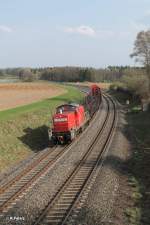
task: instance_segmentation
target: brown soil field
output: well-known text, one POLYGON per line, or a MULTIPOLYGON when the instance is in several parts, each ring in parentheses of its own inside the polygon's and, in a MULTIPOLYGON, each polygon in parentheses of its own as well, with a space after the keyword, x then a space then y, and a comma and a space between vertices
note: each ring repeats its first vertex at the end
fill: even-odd
POLYGON ((25 105, 42 100, 44 99, 53 97, 61 94, 66 93, 66 90, 53 84, 41 83, 1 83, 0 86, 0 111, 12 108, 19 106, 25 105))

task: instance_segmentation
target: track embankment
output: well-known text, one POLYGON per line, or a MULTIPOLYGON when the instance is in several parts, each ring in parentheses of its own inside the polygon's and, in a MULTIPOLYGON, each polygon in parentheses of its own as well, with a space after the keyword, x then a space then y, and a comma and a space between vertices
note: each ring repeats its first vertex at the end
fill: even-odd
POLYGON ((115 103, 108 97, 103 97, 103 103, 100 109, 96 114, 89 126, 71 145, 61 149, 55 148, 50 153, 48 152, 43 153, 40 158, 35 159, 34 163, 24 170, 18 175, 16 180, 11 180, 7 183, 2 184, 0 201, 1 207, 1 220, 3 225, 8 224, 23 224, 21 225, 29 224, 66 224, 68 220, 74 221, 91 188, 102 165, 115 131, 117 121, 115 103), (60 153, 61 157, 57 157, 60 153))

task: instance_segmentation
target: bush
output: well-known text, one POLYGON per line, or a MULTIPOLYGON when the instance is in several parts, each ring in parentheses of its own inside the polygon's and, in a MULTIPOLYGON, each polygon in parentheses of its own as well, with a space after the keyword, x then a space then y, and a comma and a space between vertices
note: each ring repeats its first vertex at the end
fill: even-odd
POLYGON ((19 74, 20 79, 24 82, 34 82, 32 81, 36 80, 36 74, 32 73, 31 70, 26 68, 27 69, 22 69, 19 74))
POLYGON ((124 84, 127 89, 135 95, 139 96, 141 100, 142 99, 148 99, 149 97, 149 82, 147 76, 144 74, 139 75, 133 74, 128 74, 124 76, 123 77, 122 79, 124 84))
POLYGON ((110 85, 110 90, 118 91, 119 90, 124 90, 125 88, 124 84, 122 83, 124 82, 114 82, 114 83, 110 85))

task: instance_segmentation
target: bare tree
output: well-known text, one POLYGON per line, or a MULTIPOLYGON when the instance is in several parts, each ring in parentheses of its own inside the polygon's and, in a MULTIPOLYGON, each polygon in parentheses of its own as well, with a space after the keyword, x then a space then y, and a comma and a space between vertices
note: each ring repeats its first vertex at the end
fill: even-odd
POLYGON ((35 76, 31 71, 31 69, 27 68, 25 68, 21 70, 19 74, 20 79, 25 82, 31 82, 35 80, 35 76))
POLYGON ((146 31, 142 31, 138 33, 135 41, 134 46, 133 53, 129 56, 134 57, 135 57, 136 61, 141 63, 145 66, 149 81, 149 92, 150 90, 150 30, 146 31))

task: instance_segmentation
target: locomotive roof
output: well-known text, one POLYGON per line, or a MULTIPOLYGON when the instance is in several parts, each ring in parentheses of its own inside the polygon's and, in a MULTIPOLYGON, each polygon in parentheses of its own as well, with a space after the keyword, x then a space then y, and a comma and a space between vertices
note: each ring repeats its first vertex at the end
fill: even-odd
POLYGON ((68 106, 79 107, 79 104, 75 103, 70 103, 68 104, 64 104, 57 107, 58 108, 65 106, 68 106))
POLYGON ((96 84, 92 84, 91 87, 92 88, 101 88, 96 84))

